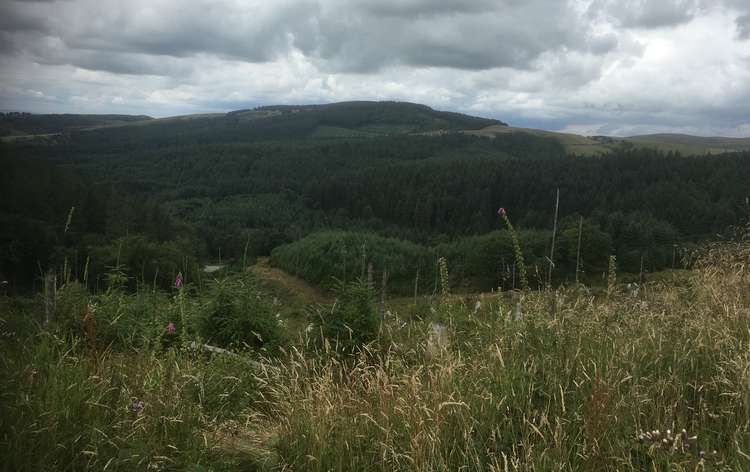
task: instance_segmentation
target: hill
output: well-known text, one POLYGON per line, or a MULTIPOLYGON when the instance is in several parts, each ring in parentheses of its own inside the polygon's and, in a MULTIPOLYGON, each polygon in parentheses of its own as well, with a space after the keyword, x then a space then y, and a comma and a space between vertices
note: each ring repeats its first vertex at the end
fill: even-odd
POLYGON ((622 138, 606 136, 586 136, 570 133, 564 133, 528 128, 523 128, 508 126, 491 126, 478 130, 467 130, 466 133, 479 136, 495 137, 499 134, 520 133, 552 138, 560 142, 568 153, 586 156, 604 155, 623 146, 656 149, 666 152, 678 152, 684 155, 692 155, 715 154, 746 151, 750 150, 750 138, 706 137, 678 134, 658 134, 631 136, 622 138))
POLYGON ((479 130, 470 130, 464 131, 468 134, 493 138, 501 134, 524 134, 554 139, 559 142, 565 149, 567 153, 586 156, 600 155, 608 153, 615 149, 619 140, 612 138, 608 138, 605 140, 569 133, 562 133, 537 129, 506 126, 490 126, 479 130))
POLYGON ((368 102, 361 101, 316 105, 284 106, 267 106, 249 110, 239 110, 226 113, 197 114, 155 119, 143 116, 101 115, 48 115, 12 114, 5 115, 0 123, 0 136, 6 136, 5 141, 38 137, 47 139, 51 136, 75 134, 77 142, 106 140, 110 145, 125 145, 135 142, 147 142, 153 145, 180 143, 219 143, 312 138, 364 138, 423 133, 433 131, 454 131, 480 129, 489 126, 501 126, 506 125, 498 120, 475 117, 458 113, 438 111, 424 105, 402 102, 368 102))
POLYGON ((39 115, 24 113, 0 113, 0 139, 7 142, 35 140, 46 143, 61 140, 60 136, 78 133, 77 142, 105 140, 111 145, 145 141, 153 145, 166 145, 178 143, 218 143, 300 139, 356 139, 408 135, 440 136, 449 133, 462 133, 473 136, 495 138, 499 135, 533 136, 555 140, 563 147, 566 153, 584 156, 601 156, 623 147, 647 148, 690 155, 717 154, 750 150, 750 138, 704 137, 679 134, 656 134, 625 137, 590 136, 511 126, 498 120, 482 118, 458 113, 434 110, 428 106, 406 102, 353 101, 318 105, 274 105, 222 113, 194 114, 155 119, 147 116, 113 115, 39 115))
POLYGON ((12 113, 0 113, 0 136, 6 141, 16 139, 28 138, 40 135, 52 135, 102 127, 148 121, 153 118, 143 115, 96 115, 74 114, 35 114, 10 112, 12 113))
POLYGON ((750 138, 708 137, 702 137, 680 134, 651 134, 649 135, 642 135, 625 138, 625 141, 630 142, 637 146, 648 147, 654 147, 661 150, 670 151, 676 151, 685 155, 700 154, 716 154, 729 152, 746 151, 750 150, 750 138))
MULTIPOLYGON (((387 246, 382 237, 406 240, 436 256, 446 256, 456 271, 452 282, 492 288, 513 269, 505 235, 492 233, 503 228, 496 210, 505 206, 525 235, 529 260, 543 270, 550 242, 555 191, 560 188, 557 265, 561 279, 575 273, 577 228, 584 217, 582 260, 589 276, 598 276, 612 253, 626 272, 653 271, 677 265, 678 251, 725 231, 745 218, 746 181, 750 181, 749 152, 686 159, 653 147, 642 148, 621 139, 582 136, 506 126, 499 121, 434 110, 422 105, 394 102, 347 102, 327 105, 275 106, 226 113, 153 119, 112 115, 92 118, 48 115, 43 124, 26 130, 59 133, 43 138, 18 139, 0 144, 0 229, 0 272, 19 285, 34 285, 40 267, 67 257, 75 268, 103 278, 105 267, 125 263, 132 281, 169 284, 172 270, 186 271, 202 259, 234 260, 267 256, 276 248, 299 241, 284 264, 296 268, 304 251, 324 245, 315 234, 327 231, 353 232, 373 246, 370 255, 387 246), (607 156, 591 160, 581 155, 607 156)), ((324 250, 343 254, 321 277, 340 276, 357 249, 336 236, 324 250)), ((405 292, 409 291, 412 272, 399 274, 405 292)))

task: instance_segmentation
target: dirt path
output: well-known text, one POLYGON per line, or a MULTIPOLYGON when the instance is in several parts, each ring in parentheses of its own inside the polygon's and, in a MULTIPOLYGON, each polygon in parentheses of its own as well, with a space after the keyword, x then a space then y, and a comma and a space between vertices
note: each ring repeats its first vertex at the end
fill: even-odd
POLYGON ((262 280, 274 285, 286 292, 311 304, 318 303, 326 303, 331 300, 323 293, 315 287, 303 280, 287 273, 280 269, 270 266, 267 257, 263 257, 258 259, 257 263, 248 269, 262 280))

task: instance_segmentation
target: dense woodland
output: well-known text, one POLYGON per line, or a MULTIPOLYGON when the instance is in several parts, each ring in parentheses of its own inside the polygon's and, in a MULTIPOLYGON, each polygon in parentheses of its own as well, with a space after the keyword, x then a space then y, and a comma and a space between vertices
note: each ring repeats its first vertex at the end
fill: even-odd
MULTIPOLYGON (((97 288, 108 267, 123 266, 134 284, 168 284, 178 269, 197 279, 199 261, 240 261, 273 254, 272 263, 325 287, 332 278, 358 277, 370 263, 377 276, 387 269, 397 289, 408 293, 417 271, 422 271, 422 290, 431 290, 437 256, 448 258, 453 282, 486 288, 509 283, 513 253, 496 209, 503 206, 518 229, 532 267, 543 268, 550 249, 556 189, 560 192, 555 274, 558 282, 574 277, 579 221, 583 217, 582 268, 585 277, 600 277, 610 254, 616 255, 622 271, 650 272, 682 263, 681 256, 693 244, 723 235, 747 218, 747 184, 750 180, 750 152, 696 157, 623 146, 597 158, 568 155, 556 139, 521 133, 501 134, 492 139, 459 132, 503 123, 406 104, 359 102, 315 107, 270 107, 191 119, 139 120, 119 126, 109 117, 90 129, 70 128, 71 117, 64 119, 56 140, 21 140, 0 143, 0 273, 14 291, 31 288, 41 273, 52 266, 97 288)), ((52 133, 54 118, 46 117, 23 132, 52 133)), ((19 120, 30 118, 3 116, 8 128, 19 120)))

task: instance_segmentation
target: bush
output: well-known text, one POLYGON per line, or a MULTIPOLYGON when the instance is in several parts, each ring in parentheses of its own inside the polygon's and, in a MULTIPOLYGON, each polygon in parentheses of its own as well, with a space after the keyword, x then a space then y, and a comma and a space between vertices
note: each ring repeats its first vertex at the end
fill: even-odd
POLYGON ((339 282, 335 286, 336 300, 332 305, 319 308, 313 316, 312 323, 315 328, 322 333, 325 338, 336 344, 342 352, 353 352, 359 347, 376 339, 379 330, 380 318, 375 307, 373 291, 363 280, 347 284, 339 282))
POLYGON ((272 349, 278 347, 282 339, 282 333, 280 322, 266 293, 261 290, 253 278, 245 275, 216 281, 209 290, 208 301, 204 307, 201 331, 204 338, 210 343, 225 347, 245 345, 255 349, 272 349))
POLYGON ((71 282, 58 289, 55 321, 58 329, 65 333, 70 333, 77 336, 83 334, 83 322, 89 300, 89 292, 85 286, 77 282, 71 282))

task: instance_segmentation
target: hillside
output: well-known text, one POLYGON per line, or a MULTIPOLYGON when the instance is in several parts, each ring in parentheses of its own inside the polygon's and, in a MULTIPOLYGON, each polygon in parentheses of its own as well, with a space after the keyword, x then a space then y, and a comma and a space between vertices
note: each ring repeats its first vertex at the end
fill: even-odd
POLYGON ((93 115, 71 114, 47 114, 13 113, 0 113, 0 138, 8 140, 32 137, 36 135, 50 135, 90 129, 106 126, 129 124, 148 121, 153 118, 143 115, 93 115))
POLYGON ((679 134, 657 134, 632 136, 623 138, 604 136, 588 136, 529 128, 514 127, 500 121, 451 112, 439 111, 423 105, 405 102, 381 102, 354 101, 317 105, 286 105, 266 106, 229 112, 186 115, 155 119, 147 116, 112 115, 40 115, 24 113, 0 114, 0 139, 7 142, 20 140, 25 141, 36 138, 41 142, 54 142, 57 136, 77 133, 79 141, 106 139, 111 145, 146 141, 154 145, 160 145, 190 142, 199 143, 219 143, 290 139, 348 139, 377 138, 400 135, 440 136, 449 133, 459 132, 474 136, 494 138, 500 135, 532 136, 553 139, 562 145, 566 153, 587 156, 601 156, 624 146, 631 146, 677 152, 686 155, 717 154, 750 150, 750 138, 704 137, 679 134))
POLYGON ((605 140, 569 133, 562 133, 530 128, 523 128, 507 126, 490 126, 479 130, 470 130, 464 131, 468 134, 479 136, 494 138, 502 134, 524 134, 554 139, 562 144, 567 153, 585 156, 592 156, 605 154, 615 149, 619 140, 612 138, 605 140))
POLYGON ((750 138, 705 137, 677 134, 658 134, 631 136, 622 138, 605 136, 586 136, 569 133, 562 133, 536 129, 507 126, 491 126, 478 130, 469 130, 464 132, 471 135, 494 137, 500 134, 521 133, 552 138, 560 142, 568 153, 577 155, 590 156, 604 155, 624 145, 630 145, 637 147, 655 149, 666 152, 678 152, 684 155, 692 155, 715 154, 746 151, 750 150, 750 138))
MULTIPOLYGON (((496 211, 500 205, 510 210, 536 271, 547 264, 556 190, 560 188, 558 270, 561 281, 574 275, 578 224, 584 217, 583 259, 587 276, 600 276, 610 254, 615 254, 625 272, 656 271, 677 265, 677 252, 731 229, 746 217, 745 200, 750 173, 748 154, 742 152, 687 159, 651 147, 643 148, 618 140, 509 127, 498 121, 437 111, 422 105, 393 102, 349 102, 326 105, 264 107, 228 113, 153 119, 107 115, 96 119, 46 116, 45 125, 26 130, 64 133, 2 143, 0 185, 0 245, 10 249, 0 254, 0 271, 18 286, 33 286, 40 266, 68 257, 79 272, 90 258, 89 273, 103 278, 106 268, 126 261, 132 281, 168 284, 171 269, 187 270, 203 259, 269 257, 274 249, 293 243, 284 267, 297 269, 297 247, 350 255, 320 268, 314 283, 325 283, 352 263, 351 254, 361 250, 344 242, 357 239, 381 248, 391 244, 385 237, 409 242, 403 253, 412 263, 404 273, 391 272, 405 294, 417 269, 428 262, 410 255, 446 256, 457 269, 451 282, 482 289, 498 285, 499 277, 507 277, 512 253, 496 211), (345 236, 316 237, 331 230, 345 236), (580 155, 603 155, 603 159, 588 159, 580 155)), ((432 262, 421 273, 434 273, 432 262)))
POLYGON ((677 151, 685 155, 698 154, 716 154, 730 152, 746 151, 750 150, 750 138, 706 137, 702 137, 680 134, 652 134, 650 135, 642 135, 625 138, 625 140, 632 143, 637 146, 650 147, 654 147, 661 150, 670 151, 677 151))
POLYGON ((342 102, 322 105, 270 106, 224 113, 196 114, 156 119, 140 116, 98 115, 43 115, 11 114, 4 116, 5 124, 0 128, 6 136, 22 135, 27 138, 34 134, 43 137, 59 134, 76 134, 76 142, 98 142, 105 139, 111 145, 127 145, 134 142, 147 142, 153 146, 180 143, 223 143, 286 139, 323 138, 357 138, 378 137, 437 131, 458 131, 505 125, 499 121, 450 112, 437 111, 423 105, 403 102, 342 102))

